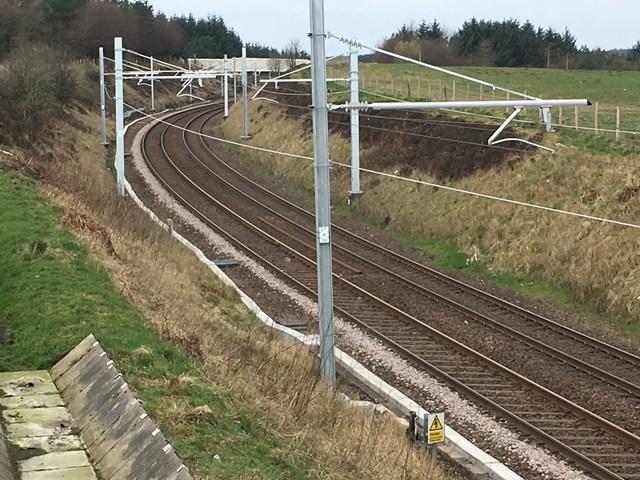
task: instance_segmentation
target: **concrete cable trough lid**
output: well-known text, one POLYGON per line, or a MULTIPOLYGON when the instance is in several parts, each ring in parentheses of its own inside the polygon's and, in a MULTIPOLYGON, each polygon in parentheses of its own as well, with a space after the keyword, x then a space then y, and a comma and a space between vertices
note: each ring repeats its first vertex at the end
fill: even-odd
POLYGON ((161 480, 192 480, 187 468, 179 459, 160 431, 146 414, 111 361, 91 334, 51 369, 51 375, 68 407, 97 472, 106 480, 156 479, 161 480))

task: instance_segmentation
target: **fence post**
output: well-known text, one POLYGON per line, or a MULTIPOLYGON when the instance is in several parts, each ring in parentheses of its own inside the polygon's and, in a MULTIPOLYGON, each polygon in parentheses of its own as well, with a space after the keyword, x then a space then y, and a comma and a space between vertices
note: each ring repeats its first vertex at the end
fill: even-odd
POLYGON ((456 82, 454 79, 452 82, 452 100, 455 101, 456 99, 456 82))
POLYGON ((595 101, 594 118, 595 134, 598 134, 599 132, 599 103, 595 101))
POLYGON ((432 97, 431 86, 431 81, 429 78, 428 83, 428 96, 431 100, 432 97))
POLYGON ((468 81, 467 83, 466 96, 466 100, 469 101, 470 97, 470 85, 468 81))
MULTIPOLYGON (((510 94, 508 91, 506 95, 506 100, 509 101, 510 99, 510 94)), ((506 109, 507 114, 510 110, 508 106, 506 109)), ((495 93, 495 90, 494 91, 495 93)))
POLYGON ((407 97, 410 98, 411 98, 411 82, 410 78, 408 79, 407 80, 407 97))
POLYGON ((563 110, 562 106, 559 106, 559 121, 558 123, 559 125, 563 125, 563 110))
POLYGON ((619 140, 620 138, 621 115, 621 110, 620 106, 616 106, 616 140, 619 140))
POLYGON ((577 104, 574 108, 575 108, 575 120, 574 118, 575 126, 575 130, 577 131, 579 128, 579 112, 577 104))

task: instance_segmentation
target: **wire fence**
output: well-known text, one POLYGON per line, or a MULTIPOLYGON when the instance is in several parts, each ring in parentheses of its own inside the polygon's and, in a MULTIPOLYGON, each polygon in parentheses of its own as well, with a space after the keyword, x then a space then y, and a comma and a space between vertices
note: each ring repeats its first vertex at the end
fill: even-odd
MULTIPOLYGON (((411 73, 402 76, 386 75, 375 72, 370 74, 365 70, 359 73, 359 87, 362 92, 366 91, 396 99, 416 101, 473 101, 514 100, 520 97, 482 85, 437 74, 418 75, 411 73)), ((568 128, 598 135, 607 135, 617 139, 640 139, 640 106, 614 105, 596 102, 590 107, 555 107, 551 109, 552 123, 555 127, 568 128)), ((538 108, 524 108, 517 118, 537 124, 543 124, 542 111, 538 108)), ((328 75, 335 78, 348 77, 348 68, 343 65, 330 65, 328 75)), ((499 110, 478 111, 479 116, 485 117, 500 114, 499 110)), ((348 89, 348 82, 337 82, 348 89)), ((508 114, 513 110, 507 107, 504 114, 508 114)))

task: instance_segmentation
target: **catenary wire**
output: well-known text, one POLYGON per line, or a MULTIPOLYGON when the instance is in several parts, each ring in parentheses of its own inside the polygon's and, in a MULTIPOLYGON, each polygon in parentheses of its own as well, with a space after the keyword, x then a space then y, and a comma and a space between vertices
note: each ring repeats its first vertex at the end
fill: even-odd
MULTIPOLYGON (((481 198, 528 208, 575 217, 608 224, 640 229, 640 225, 631 223, 618 221, 596 216, 529 203, 466 190, 448 186, 409 178, 397 175, 360 167, 361 171, 367 173, 383 177, 432 187, 481 198)), ((245 144, 216 137, 175 125, 162 119, 155 117, 125 103, 131 109, 137 111, 144 117, 151 118, 172 128, 176 128, 182 131, 223 143, 272 154, 290 157, 304 160, 313 161, 313 157, 268 149, 245 144)), ((341 167, 351 170, 351 166, 337 161, 329 160, 331 164, 341 167)))

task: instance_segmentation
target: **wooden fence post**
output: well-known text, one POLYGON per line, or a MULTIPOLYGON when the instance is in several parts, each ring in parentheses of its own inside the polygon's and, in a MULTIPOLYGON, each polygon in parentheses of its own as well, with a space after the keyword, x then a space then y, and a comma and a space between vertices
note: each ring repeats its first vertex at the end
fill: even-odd
POLYGON ((470 97, 470 85, 468 81, 467 83, 466 96, 466 100, 469 101, 470 97))
POLYGON ((575 125, 575 130, 577 131, 579 128, 579 112, 577 104, 574 108, 575 108, 575 117, 574 121, 575 125))
POLYGON ((598 134, 599 132, 599 103, 595 101, 594 118, 595 134, 598 134))
POLYGON ((452 100, 455 101, 456 99, 456 82, 457 81, 453 80, 452 85, 452 100))
POLYGON ((616 140, 619 140, 620 138, 621 115, 621 110, 620 106, 616 106, 616 140))
POLYGON ((480 89, 479 100, 482 100, 483 98, 483 85, 480 85, 480 89))
POLYGON ((562 106, 559 106, 559 125, 563 125, 563 110, 562 106))

